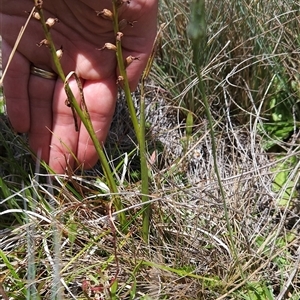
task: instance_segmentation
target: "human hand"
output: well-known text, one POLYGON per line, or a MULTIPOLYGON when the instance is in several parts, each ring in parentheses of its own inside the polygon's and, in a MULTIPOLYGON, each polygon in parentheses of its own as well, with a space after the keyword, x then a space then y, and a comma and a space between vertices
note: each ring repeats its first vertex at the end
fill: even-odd
MULTIPOLYGON (((37 44, 45 38, 40 22, 32 18, 28 25, 6 73, 3 84, 8 116, 12 125, 17 132, 27 132, 31 149, 36 153, 40 153, 42 160, 46 161, 55 172, 64 173, 68 164, 71 168, 75 166, 75 159, 71 152, 77 157, 77 163, 82 164, 84 168, 90 168, 95 164, 98 158, 93 144, 84 126, 79 123, 79 132, 75 130, 74 119, 71 109, 65 104, 66 96, 63 82, 59 79, 47 79, 31 74, 30 69, 32 64, 37 67, 52 72, 56 70, 51 57, 49 49, 45 46, 37 47, 37 44)), ((51 29, 52 38, 57 49, 62 47, 64 52, 60 61, 65 75, 74 70, 81 79, 86 103, 96 135, 100 142, 104 142, 108 133, 115 106, 117 91, 117 69, 115 52, 107 49, 98 51, 106 42, 115 43, 115 39, 112 22, 96 15, 96 11, 101 11, 105 8, 111 10, 112 4, 111 0, 43 0, 43 9, 46 18, 51 17, 60 20, 51 29)), ((134 22, 133 26, 126 26, 122 40, 123 53, 124 59, 130 55, 140 58, 128 66, 127 73, 131 89, 135 89, 151 51, 156 32, 156 21, 158 0, 131 0, 129 4, 124 3, 119 10, 119 19, 125 19, 130 22, 134 22)), ((13 1, 9 0, 0 0, 0 33, 2 37, 2 57, 4 69, 21 28, 25 23, 34 1, 30 0, 13 1)), ((78 88, 75 81, 71 79, 69 83, 75 97, 80 101, 78 88)))

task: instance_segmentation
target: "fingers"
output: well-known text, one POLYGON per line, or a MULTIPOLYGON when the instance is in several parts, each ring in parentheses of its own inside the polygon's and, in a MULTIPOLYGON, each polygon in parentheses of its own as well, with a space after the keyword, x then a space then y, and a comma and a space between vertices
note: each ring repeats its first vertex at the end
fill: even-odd
POLYGON ((52 105, 53 93, 56 82, 56 80, 42 78, 31 74, 29 81, 28 87, 30 102, 30 128, 28 136, 29 138, 29 144, 31 148, 35 153, 39 153, 41 159, 48 162, 50 149, 49 147, 51 139, 52 117, 52 105))
MULTIPOLYGON (((53 97, 52 110, 53 114, 51 139, 49 159, 49 166, 57 173, 65 173, 67 165, 71 168, 73 167, 76 160, 78 139, 79 135, 75 128, 75 119, 71 107, 67 107, 66 100, 67 98, 62 81, 57 80, 53 97)), ((80 98, 80 94, 75 79, 70 79, 69 84, 74 96, 79 104, 80 98)), ((80 125, 78 117, 76 113, 75 117, 77 121, 80 130, 80 125)))
MULTIPOLYGON (((117 93, 117 87, 115 77, 115 76, 109 78, 104 81, 86 81, 84 85, 84 90, 85 100, 92 123, 97 137, 102 145, 105 141, 106 137, 110 128, 111 121, 114 113, 117 93)), ((79 162, 83 164, 85 169, 93 167, 98 159, 94 145, 85 127, 81 126, 77 151, 79 162)))
MULTIPOLYGON (((94 145, 84 125, 80 123, 77 114, 76 115, 79 126, 79 132, 75 131, 74 117, 71 108, 65 105, 66 96, 62 83, 58 82, 55 88, 53 104, 53 131, 50 149, 49 162, 50 167, 57 173, 65 173, 67 167, 73 167, 77 165, 86 169, 94 166, 98 158, 94 145)), ((100 143, 104 143, 110 127, 111 120, 113 116, 116 100, 117 88, 114 76, 104 81, 85 81, 83 88, 85 100, 92 123, 98 139, 100 143)), ((77 101, 80 102, 79 90, 75 80, 70 80, 69 84, 77 101)))
MULTIPOLYGON (((28 83, 30 72, 30 65, 27 59, 18 52, 16 52, 13 57, 12 61, 11 61, 3 82, 5 98, 6 98, 6 106, 10 121, 14 129, 18 132, 28 132, 30 127, 30 113, 28 93, 28 83)), ((9 56, 11 54, 12 48, 3 39, 2 44, 2 50, 3 68, 5 68, 8 62, 9 56)))
MULTIPOLYGON (((7 101, 7 109, 12 124, 18 132, 29 132, 29 143, 35 152, 41 150, 43 159, 48 162, 55 172, 60 173, 64 172, 67 165, 73 166, 77 159, 79 164, 83 163, 85 168, 92 167, 97 159, 95 149, 84 126, 79 125, 79 133, 75 129, 75 123, 71 108, 65 105, 66 95, 61 81, 57 82, 35 77, 30 74, 30 61, 38 65, 45 65, 51 68, 51 61, 47 48, 41 48, 36 52, 35 40, 39 42, 42 32, 32 21, 27 29, 18 49, 22 54, 16 52, 4 81, 4 91, 7 101), (51 96, 53 101, 51 107, 51 96)), ((84 83, 84 90, 86 102, 93 125, 99 140, 104 142, 109 129, 114 110, 117 90, 116 81, 116 67, 114 53, 107 51, 100 52, 95 51, 97 46, 114 39, 111 23, 94 16, 101 26, 96 26, 89 18, 91 11, 90 7, 83 6, 78 21, 72 11, 73 6, 69 6, 70 12, 66 15, 65 10, 58 10, 56 6, 49 2, 49 10, 52 14, 61 13, 58 18, 67 21, 54 28, 53 37, 58 45, 64 45, 65 52, 62 61, 64 71, 73 70, 81 77, 88 80, 84 83)), ((149 56, 156 31, 156 20, 157 0, 139 0, 123 6, 120 10, 120 17, 134 23, 134 27, 128 26, 124 29, 124 35, 122 42, 124 59, 130 55, 140 58, 127 67, 127 72, 131 89, 135 88, 149 56)), ((9 15, 1 29, 12 44, 16 34, 11 34, 16 26, 15 22, 13 27, 9 15)), ((11 48, 8 44, 3 41, 3 65, 6 66, 11 48)), ((70 80, 70 85, 77 100, 80 101, 79 92, 75 81, 70 80)), ((63 0, 60 5, 65 5, 63 0)))

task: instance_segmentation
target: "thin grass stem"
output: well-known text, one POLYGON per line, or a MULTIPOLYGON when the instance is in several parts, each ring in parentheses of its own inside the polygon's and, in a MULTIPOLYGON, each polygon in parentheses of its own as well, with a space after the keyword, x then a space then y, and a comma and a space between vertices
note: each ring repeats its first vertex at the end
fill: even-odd
POLYGON ((210 109, 205 86, 200 69, 204 54, 206 41, 206 30, 205 1, 203 0, 194 0, 191 7, 191 20, 188 28, 189 36, 191 40, 193 49, 193 63, 195 64, 198 81, 199 90, 204 104, 206 114, 208 121, 211 140, 212 153, 215 173, 223 202, 224 214, 226 220, 227 228, 229 235, 230 242, 230 246, 239 269, 242 279, 245 279, 244 274, 241 266, 239 260, 234 240, 234 236, 229 217, 229 214, 224 190, 218 166, 216 141, 215 139, 213 119, 210 109))

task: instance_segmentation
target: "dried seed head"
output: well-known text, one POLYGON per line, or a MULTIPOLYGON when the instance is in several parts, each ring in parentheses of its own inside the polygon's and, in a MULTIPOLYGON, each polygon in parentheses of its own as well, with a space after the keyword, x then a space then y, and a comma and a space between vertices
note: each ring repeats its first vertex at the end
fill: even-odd
POLYGON ((61 48, 56 51, 56 56, 57 54, 58 59, 62 59, 61 58, 63 54, 63 49, 61 45, 61 48))
POLYGON ((121 32, 117 32, 116 39, 116 40, 120 42, 123 36, 123 33, 121 32))
POLYGON ((41 18, 39 13, 37 12, 33 12, 32 17, 36 19, 36 20, 40 20, 41 18))
POLYGON ((110 10, 106 9, 101 10, 103 11, 96 11, 97 16, 100 16, 105 19, 110 20, 112 21, 113 19, 113 14, 110 10))
POLYGON ((40 43, 36 44, 39 48, 40 47, 44 45, 47 46, 49 45, 49 41, 47 39, 43 39, 40 43))
POLYGON ((56 25, 54 24, 60 21, 56 18, 48 18, 46 22, 46 24, 48 27, 49 28, 50 28, 54 25, 56 25))
POLYGON ((130 55, 131 56, 128 56, 125 60, 125 68, 126 68, 135 60, 139 60, 139 57, 135 57, 130 55))
POLYGON ((105 43, 103 47, 97 50, 104 50, 105 49, 117 51, 117 48, 114 44, 110 43, 105 43))

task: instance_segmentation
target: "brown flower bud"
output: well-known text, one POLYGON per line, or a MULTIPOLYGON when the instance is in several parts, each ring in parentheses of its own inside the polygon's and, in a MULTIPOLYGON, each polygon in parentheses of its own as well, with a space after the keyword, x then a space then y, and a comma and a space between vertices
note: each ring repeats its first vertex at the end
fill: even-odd
POLYGON ((40 18, 41 18, 39 13, 37 12, 33 12, 32 17, 36 19, 36 20, 40 20, 40 18))
POLYGON ((117 51, 117 48, 114 44, 110 43, 105 43, 103 47, 97 50, 104 50, 105 49, 117 51))
POLYGON ((106 9, 101 10, 103 11, 96 11, 97 16, 100 16, 105 19, 110 20, 112 21, 113 19, 113 14, 110 10, 106 9))
POLYGON ((123 76, 119 75, 116 82, 118 84, 124 81, 124 80, 123 76))
POLYGON ((135 60, 139 60, 139 57, 135 57, 130 55, 131 56, 128 56, 125 60, 125 68, 126 68, 135 60))
POLYGON ((40 47, 44 45, 47 46, 49 45, 49 41, 47 39, 43 39, 42 41, 36 44, 39 48, 40 47))
POLYGON ((46 22, 46 25, 50 28, 56 23, 60 21, 56 18, 48 18, 46 22))

